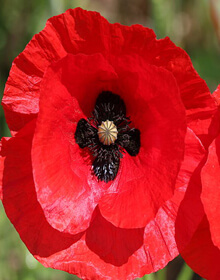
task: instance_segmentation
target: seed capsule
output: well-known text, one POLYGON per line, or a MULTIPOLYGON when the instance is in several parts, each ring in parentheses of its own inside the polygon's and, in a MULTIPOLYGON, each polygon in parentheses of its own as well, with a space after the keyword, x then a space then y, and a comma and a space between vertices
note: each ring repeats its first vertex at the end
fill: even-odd
POLYGON ((114 143, 116 141, 118 132, 117 129, 117 128, 113 122, 114 121, 105 120, 107 121, 102 121, 102 123, 99 127, 98 125, 98 134, 100 142, 104 144, 105 145, 110 145, 114 143))

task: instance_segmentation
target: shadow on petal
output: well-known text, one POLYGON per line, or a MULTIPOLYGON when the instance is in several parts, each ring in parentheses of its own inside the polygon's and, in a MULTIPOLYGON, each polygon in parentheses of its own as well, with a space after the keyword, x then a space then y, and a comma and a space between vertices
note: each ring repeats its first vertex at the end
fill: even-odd
POLYGON ((205 214, 202 220, 192 238, 190 242, 187 246, 182 252, 182 256, 188 265, 197 273, 206 279, 213 280, 220 279, 220 269, 219 264, 220 254, 220 250, 213 244, 210 231, 209 223, 205 214))
POLYGON ((106 220, 101 214, 99 209, 97 208, 95 213, 96 215, 93 220, 89 228, 86 232, 86 243, 89 248, 103 260, 116 266, 121 266, 127 262, 129 257, 143 245, 144 228, 134 229, 124 229, 116 227, 106 220))
POLYGON ((195 170, 190 180, 185 196, 180 205, 177 215, 175 227, 176 227, 175 236, 176 242, 180 253, 183 251, 190 241, 192 237, 204 216, 204 209, 200 198, 202 189, 201 178, 201 170, 207 158, 206 155, 195 170))

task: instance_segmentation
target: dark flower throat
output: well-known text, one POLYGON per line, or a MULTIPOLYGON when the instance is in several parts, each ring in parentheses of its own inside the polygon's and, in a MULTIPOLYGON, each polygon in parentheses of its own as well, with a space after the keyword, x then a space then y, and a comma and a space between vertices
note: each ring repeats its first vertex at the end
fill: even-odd
MULTIPOLYGON (((75 135, 75 139, 80 148, 84 148, 87 147, 93 156, 93 161, 92 166, 94 173, 99 180, 107 182, 115 179, 119 168, 120 160, 122 157, 125 149, 131 156, 135 156, 139 153, 140 145, 140 131, 134 128, 130 128, 129 124, 131 123, 130 119, 126 115, 126 109, 124 101, 118 95, 108 91, 104 91, 98 96, 92 115, 92 117, 86 120, 84 119, 80 119, 77 125, 75 135), (100 139, 98 132, 103 124, 108 124, 112 121, 112 127, 117 128, 117 139, 113 142, 108 143, 108 145, 103 143, 100 139)), ((109 136, 109 132, 105 135, 109 136)))

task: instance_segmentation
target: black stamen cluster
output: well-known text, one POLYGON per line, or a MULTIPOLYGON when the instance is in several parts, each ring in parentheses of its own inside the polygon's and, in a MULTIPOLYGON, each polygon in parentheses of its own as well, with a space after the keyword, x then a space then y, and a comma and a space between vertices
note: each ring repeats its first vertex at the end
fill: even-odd
POLYGON ((138 154, 140 147, 140 131, 134 128, 130 128, 129 124, 131 123, 130 119, 126 115, 126 108, 123 100, 118 95, 108 91, 103 91, 98 97, 91 117, 88 120, 82 119, 78 122, 75 134, 76 143, 82 148, 88 147, 93 157, 93 161, 92 165, 94 173, 98 179, 107 182, 115 179, 120 165, 120 158, 123 158, 124 148, 131 156, 135 156, 138 154), (117 140, 109 146, 101 143, 98 136, 98 127, 102 122, 107 120, 113 121, 116 126, 118 131, 117 140))

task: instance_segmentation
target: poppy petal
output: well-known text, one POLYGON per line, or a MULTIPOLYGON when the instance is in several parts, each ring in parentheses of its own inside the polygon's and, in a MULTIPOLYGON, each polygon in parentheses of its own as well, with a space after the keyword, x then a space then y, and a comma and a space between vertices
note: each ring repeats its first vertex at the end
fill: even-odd
MULTIPOLYGON (((172 255, 168 254, 162 258, 158 258, 155 254, 158 243, 164 243, 164 247, 160 250, 161 254, 167 250, 167 245, 165 245, 164 240, 158 236, 158 238, 153 240, 158 242, 156 243, 152 243, 147 247, 143 246, 143 239, 145 236, 144 229, 123 229, 115 227, 101 216, 100 212, 96 212, 95 217, 86 233, 85 239, 83 238, 67 249, 50 256, 46 258, 39 255, 35 257, 46 266, 67 271, 70 273, 75 274, 82 278, 91 279, 96 279, 100 280, 109 278, 114 279, 131 280, 144 275, 144 274, 153 272, 157 268, 163 268, 167 263, 171 259, 178 254, 174 244, 170 245, 170 252, 172 249, 172 255), (151 257, 151 249, 153 252, 153 261, 151 257)), ((150 227, 151 236, 155 236, 154 227, 150 227)), ((150 234, 148 233, 145 237, 148 238, 150 234)))
MULTIPOLYGON (((125 224, 128 229, 128 225, 133 226, 141 223, 148 213, 146 209, 150 207, 143 204, 143 199, 146 195, 146 188, 143 183, 143 187, 140 183, 135 185, 136 189, 131 185, 130 189, 128 188, 122 192, 117 191, 117 195, 108 192, 104 195, 99 204, 102 213, 103 210, 103 216, 107 215, 107 219, 113 223, 117 222, 120 223, 120 227, 125 224), (139 189, 140 191, 142 186, 143 188, 142 192, 138 192, 139 189), (140 204, 142 207, 138 208, 140 204), (142 217, 138 217, 142 215, 142 217)), ((195 136, 193 132, 188 128, 186 138, 185 155, 185 159, 182 164, 179 173, 176 183, 175 187, 181 190, 187 186, 191 177, 193 172, 204 155, 204 150, 199 140, 195 136)), ((123 166, 127 173, 125 174, 131 174, 132 170, 136 171, 135 166, 123 166)), ((182 225, 183 224, 179 224, 177 229, 181 231, 182 225)))
POLYGON ((2 141, 2 145, 1 156, 4 156, 4 168, 2 184, 3 194, 3 199, 2 201, 7 215, 13 224, 28 248, 32 254, 39 254, 43 257, 47 257, 67 248, 81 238, 82 234, 74 235, 61 233, 50 226, 46 220, 40 204, 37 200, 32 173, 31 156, 31 145, 35 127, 35 120, 33 120, 20 131, 16 135, 16 137, 8 138, 2 141))
POLYGON ((168 71, 144 63, 140 58, 128 56, 123 56, 112 62, 119 78, 119 82, 120 94, 125 102, 128 114, 132 116, 131 120, 133 125, 140 130, 140 139, 141 145, 139 153, 135 158, 127 154, 122 158, 118 174, 119 184, 113 183, 99 203, 100 211, 105 218, 116 226, 124 228, 137 228, 144 227, 155 215, 164 202, 173 196, 176 178, 183 158, 184 150, 184 140, 186 128, 185 119, 185 111, 182 104, 174 78, 168 71))
POLYGON ((183 250, 181 254, 184 259, 189 266, 197 273, 202 277, 208 280, 215 280, 220 278, 220 268, 219 266, 220 252, 219 248, 214 245, 212 241, 209 227, 209 223, 206 216, 204 216, 197 230, 194 234, 190 242, 187 247, 183 250))
POLYGON ((74 136, 78 121, 82 118, 86 118, 82 111, 87 112, 91 106, 95 104, 95 99, 100 91, 110 83, 111 79, 115 79, 115 74, 112 69, 99 54, 92 56, 79 55, 75 56, 69 55, 65 58, 57 63, 53 66, 48 68, 41 86, 40 110, 33 142, 32 155, 33 172, 38 199, 49 223, 55 228, 61 231, 75 234, 86 229, 90 222, 91 216, 100 198, 108 185, 102 182, 98 182, 91 172, 91 159, 80 148, 75 142, 74 136), (93 102, 87 102, 87 95, 93 102))
POLYGON ((219 222, 220 210, 220 134, 212 143, 209 148, 209 151, 207 161, 204 166, 201 173, 202 185, 202 192, 201 197, 207 217, 210 224, 210 229, 213 242, 220 250, 220 226, 219 222))
POLYGON ((100 53, 104 52, 108 45, 108 37, 103 35, 103 31, 110 33, 109 23, 99 13, 85 11, 79 8, 73 10, 69 10, 65 13, 54 17, 48 20, 45 28, 38 34, 36 34, 26 47, 24 51, 14 60, 6 86, 2 103, 4 108, 7 122, 11 131, 17 131, 34 118, 36 118, 39 108, 39 93, 42 80, 44 73, 50 64, 63 58, 69 53, 75 54, 80 53, 90 54, 95 53, 100 53), (93 33, 93 27, 97 31, 93 33))
POLYGON ((195 135, 191 129, 187 129, 185 151, 184 160, 177 178, 174 196, 169 200, 159 209, 157 214, 155 218, 146 226, 145 231, 145 248, 149 250, 149 258, 151 259, 153 270, 156 271, 162 268, 161 266, 162 262, 165 266, 168 261, 173 259, 177 255, 179 254, 179 243, 176 244, 175 237, 176 231, 180 232, 183 228, 188 229, 186 224, 177 224, 178 214, 179 216, 179 211, 189 187, 188 185, 193 173, 195 169, 204 157, 205 153, 204 148, 199 140, 195 135), (160 263, 157 263, 158 256, 161 260, 160 263))
POLYGON ((178 248, 181 253, 189 243, 193 235, 197 229, 204 215, 204 209, 200 198, 202 189, 201 180, 201 170, 206 160, 206 152, 204 157, 199 164, 193 173, 189 181, 188 187, 185 194, 184 198, 181 203, 178 212, 176 222, 176 229, 175 236, 178 248))
POLYGON ((181 95, 187 111, 187 115, 191 124, 191 128, 195 129, 197 135, 202 135, 207 134, 210 118, 215 107, 206 84, 198 75, 194 69, 190 59, 184 50, 177 47, 167 38, 158 41, 153 31, 140 25, 135 25, 129 27, 118 24, 110 24, 99 13, 85 11, 79 8, 73 10, 69 10, 65 13, 49 19, 44 30, 34 36, 23 52, 15 59, 6 86, 2 103, 4 108, 7 122, 12 132, 17 131, 29 121, 36 117, 39 110, 38 104, 41 81, 45 71, 50 64, 64 57, 69 53, 76 54, 81 53, 88 54, 101 53, 109 59, 109 54, 117 55, 126 54, 137 54, 150 64, 165 68, 173 73, 179 86, 181 95), (198 113, 202 116, 199 121, 198 113))
MULTIPOLYGON (((216 105, 212 97, 208 87, 206 83, 198 74, 195 70, 193 66, 190 58, 188 54, 182 49, 178 47, 167 37, 163 39, 158 40, 152 53, 152 59, 151 63, 164 68, 170 71, 174 76, 176 80, 179 87, 181 97, 183 102, 186 109, 187 122, 189 127, 191 128, 202 141, 206 149, 213 139, 213 138, 209 133, 209 129, 211 121, 213 116, 217 110, 216 105)), ((143 54, 144 58, 147 54, 143 54)))

